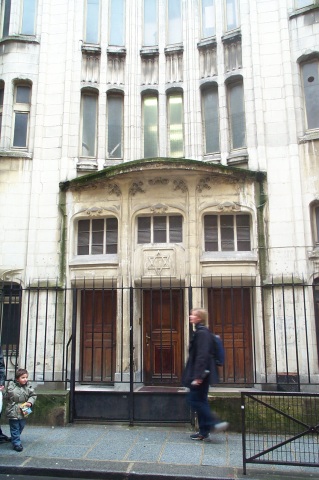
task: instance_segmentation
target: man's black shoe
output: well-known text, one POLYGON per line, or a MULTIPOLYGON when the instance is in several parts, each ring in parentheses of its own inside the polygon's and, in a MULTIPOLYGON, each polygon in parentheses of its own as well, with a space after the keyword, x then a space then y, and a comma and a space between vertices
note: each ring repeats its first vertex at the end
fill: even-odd
POLYGON ((23 450, 23 446, 21 445, 17 445, 13 447, 14 450, 18 452, 24 451, 23 450))
POLYGON ((11 441, 11 437, 9 437, 3 434, 0 434, 0 443, 4 443, 9 442, 11 441))

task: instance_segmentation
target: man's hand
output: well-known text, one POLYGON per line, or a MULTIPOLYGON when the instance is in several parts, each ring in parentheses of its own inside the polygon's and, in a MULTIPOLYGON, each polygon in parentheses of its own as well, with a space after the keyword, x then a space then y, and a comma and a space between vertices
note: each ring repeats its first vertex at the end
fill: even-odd
POLYGON ((0 385, 0 391, 3 391, 5 387, 4 386, 3 384, 1 387, 0 385))
POLYGON ((198 385, 202 384, 203 380, 201 379, 196 379, 192 381, 191 384, 194 385, 198 385))

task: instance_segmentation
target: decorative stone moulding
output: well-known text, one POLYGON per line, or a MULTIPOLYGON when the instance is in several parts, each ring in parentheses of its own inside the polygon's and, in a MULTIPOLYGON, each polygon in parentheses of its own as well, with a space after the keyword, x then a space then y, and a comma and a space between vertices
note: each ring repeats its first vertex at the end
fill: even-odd
POLYGON ((166 185, 170 182, 169 181, 167 178, 157 177, 158 178, 151 179, 149 180, 149 184, 152 185, 166 185))
POLYGON ((166 205, 162 204, 157 204, 150 207, 150 211, 155 214, 164 214, 168 209, 168 207, 166 205))
POLYGON ((134 182, 131 186, 129 190, 130 195, 134 196, 138 193, 145 193, 145 190, 143 190, 143 182, 139 181, 140 182, 134 182))
POLYGON ((103 207, 93 207, 88 209, 87 208, 86 213, 87 215, 93 217, 103 215, 105 211, 105 208, 103 207))
POLYGON ((84 53, 92 54, 92 53, 96 55, 101 55, 101 49, 100 45, 93 44, 89 44, 83 43, 81 47, 81 51, 84 53))
POLYGON ((173 182, 174 188, 172 188, 176 191, 177 190, 181 190, 183 194, 184 193, 188 191, 188 189, 186 183, 182 180, 174 180, 173 182))

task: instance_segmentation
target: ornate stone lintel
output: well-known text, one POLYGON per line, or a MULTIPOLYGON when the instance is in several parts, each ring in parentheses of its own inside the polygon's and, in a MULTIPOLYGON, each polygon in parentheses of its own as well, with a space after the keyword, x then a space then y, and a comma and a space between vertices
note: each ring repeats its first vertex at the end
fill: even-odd
POLYGON ((169 180, 165 178, 161 177, 156 177, 158 178, 151 179, 149 180, 149 184, 152 185, 167 185, 169 182, 169 180))
POLYGON ((227 202, 223 202, 217 205, 217 209, 220 211, 240 211, 240 205, 234 202, 229 202, 225 201, 227 202))
POLYGON ((162 204, 156 204, 152 206, 151 205, 150 209, 152 213, 159 214, 163 214, 167 211, 168 207, 166 205, 162 204))
POLYGON ((103 207, 93 207, 88 209, 87 208, 86 213, 87 215, 92 217, 99 216, 103 214, 105 210, 103 207))
POLYGON ((138 193, 145 193, 145 192, 142 187, 143 187, 143 182, 139 181, 140 182, 134 182, 131 186, 129 191, 130 195, 135 196, 137 192, 138 193))

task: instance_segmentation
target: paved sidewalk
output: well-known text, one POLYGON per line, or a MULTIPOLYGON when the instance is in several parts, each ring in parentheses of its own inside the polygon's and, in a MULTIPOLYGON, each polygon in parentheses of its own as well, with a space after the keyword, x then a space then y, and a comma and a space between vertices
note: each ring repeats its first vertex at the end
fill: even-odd
MULTIPOLYGON (((73 478, 133 479, 155 480, 160 478, 175 479, 243 479, 268 480, 281 479, 297 480, 313 478, 319 479, 319 468, 296 467, 265 465, 247 465, 247 476, 243 475, 241 434, 225 433, 214 435, 211 442, 193 441, 189 438, 191 428, 176 426, 165 427, 155 426, 92 425, 75 424, 65 427, 36 427, 27 425, 22 435, 23 452, 18 453, 13 450, 10 443, 0 444, 0 473, 46 475, 56 478, 62 476, 73 478)), ((8 427, 4 424, 3 429, 4 433, 8 433, 8 427)))

